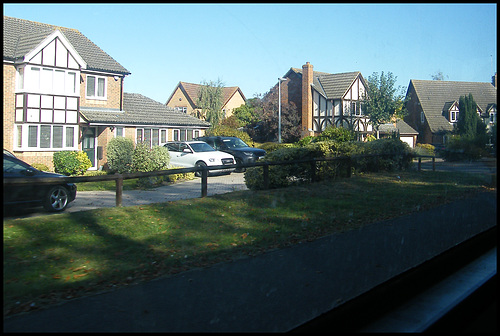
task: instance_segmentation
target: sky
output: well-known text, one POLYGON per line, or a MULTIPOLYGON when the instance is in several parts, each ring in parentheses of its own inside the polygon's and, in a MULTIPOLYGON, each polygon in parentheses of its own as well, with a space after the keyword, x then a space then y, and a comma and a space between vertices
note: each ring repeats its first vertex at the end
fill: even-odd
POLYGON ((307 62, 313 65, 315 71, 334 73, 360 71, 365 80, 374 73, 390 72, 397 77, 397 85, 406 92, 410 79, 431 80, 433 75, 443 73, 444 80, 455 81, 488 82, 497 70, 497 3, 470 4, 225 4, 27 4, 3 3, 4 15, 78 30, 132 73, 125 80, 125 92, 141 94, 165 104, 179 81, 199 84, 219 80, 226 86, 239 86, 247 99, 264 94, 291 68, 300 68, 307 62))

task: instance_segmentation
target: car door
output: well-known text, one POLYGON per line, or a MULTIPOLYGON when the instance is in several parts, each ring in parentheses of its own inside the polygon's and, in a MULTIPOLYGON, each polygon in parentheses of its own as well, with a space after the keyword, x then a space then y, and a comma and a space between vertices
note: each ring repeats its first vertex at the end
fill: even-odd
MULTIPOLYGON (((3 194, 4 198, 4 203, 22 203, 35 201, 39 200, 39 188, 34 188, 33 184, 25 184, 21 185, 4 185, 4 190, 3 194)), ((14 158, 4 155, 3 172, 4 179, 27 178, 36 174, 36 171, 30 166, 14 158)))
POLYGON ((168 149, 170 157, 170 166, 173 167, 184 167, 183 163, 182 165, 182 160, 180 159, 181 153, 179 149, 180 144, 178 143, 168 143, 164 145, 168 149))

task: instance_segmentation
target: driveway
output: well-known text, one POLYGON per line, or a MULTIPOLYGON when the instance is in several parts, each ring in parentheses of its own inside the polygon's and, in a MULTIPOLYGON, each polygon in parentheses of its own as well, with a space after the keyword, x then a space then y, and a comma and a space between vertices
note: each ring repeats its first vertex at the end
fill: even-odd
MULTIPOLYGON (((156 203, 201 197, 201 178, 196 178, 193 180, 185 181, 156 188, 152 190, 124 190, 122 196, 122 206, 129 206, 156 203)), ((76 200, 71 203, 65 211, 72 212, 107 207, 114 207, 116 204, 116 193, 113 191, 78 191, 76 200)), ((213 176, 208 177, 208 181, 207 192, 208 196, 217 194, 221 194, 239 190, 247 190, 244 180, 244 174, 238 173, 233 173, 229 175, 213 176)))

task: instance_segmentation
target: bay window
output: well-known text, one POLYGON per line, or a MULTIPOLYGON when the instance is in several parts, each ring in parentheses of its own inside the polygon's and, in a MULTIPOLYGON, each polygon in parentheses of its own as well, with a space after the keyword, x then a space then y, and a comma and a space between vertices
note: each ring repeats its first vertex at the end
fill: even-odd
POLYGON ((78 148, 76 132, 78 131, 77 125, 72 125, 68 126, 64 125, 26 124, 22 124, 15 127, 15 134, 17 147, 16 150, 77 150, 78 148))

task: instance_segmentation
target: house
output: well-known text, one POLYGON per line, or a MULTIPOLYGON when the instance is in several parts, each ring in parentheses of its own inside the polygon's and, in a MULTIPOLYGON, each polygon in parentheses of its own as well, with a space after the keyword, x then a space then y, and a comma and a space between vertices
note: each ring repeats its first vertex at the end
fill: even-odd
POLYGON ((29 163, 42 163, 53 169, 52 157, 55 152, 65 150, 82 150, 87 153, 92 163, 91 169, 98 169, 106 163, 106 147, 109 140, 116 136, 125 136, 137 141, 150 141, 151 145, 160 144, 165 140, 201 135, 209 124, 170 109, 143 96, 124 93, 124 79, 131 73, 114 59, 77 30, 4 16, 3 73, 4 88, 3 125, 4 148, 12 152, 21 159, 29 163))
MULTIPOLYGON (((465 96, 471 93, 477 105, 477 112, 489 128, 496 122, 497 109, 496 104, 497 91, 496 86, 486 82, 467 82, 447 81, 425 80, 416 80, 412 79, 407 90, 407 98, 409 98, 407 105, 408 114, 404 119, 407 123, 419 133, 417 140, 420 143, 426 143, 436 145, 440 145, 445 143, 447 134, 453 130, 458 119, 459 112, 458 107, 458 103, 461 96, 465 96)), ((496 83, 496 76, 493 82, 496 83)))
POLYGON ((386 137, 390 136, 394 133, 399 134, 399 139, 404 142, 408 144, 410 148, 415 148, 417 141, 417 137, 419 133, 405 122, 404 120, 399 119, 394 123, 387 123, 379 125, 378 131, 380 137, 386 137))
MULTIPOLYGON (((332 74, 314 71, 312 63, 306 62, 302 69, 292 68, 282 77, 286 79, 281 81, 281 96, 282 102, 293 102, 297 108, 301 117, 302 137, 318 134, 330 125, 337 127, 345 127, 354 130, 358 135, 360 139, 364 139, 366 135, 372 133, 372 126, 369 122, 369 118, 363 115, 362 100, 366 92, 367 83, 360 72, 352 72, 332 74)), ((277 83, 273 91, 278 85, 277 83)))
MULTIPOLYGON (((166 103, 167 106, 174 108, 189 115, 195 116, 200 109, 197 104, 199 92, 203 85, 184 82, 179 82, 173 91, 166 103)), ((224 118, 231 116, 234 109, 244 104, 245 104, 246 99, 239 87, 222 87, 223 95, 223 103, 222 110, 224 118)))

